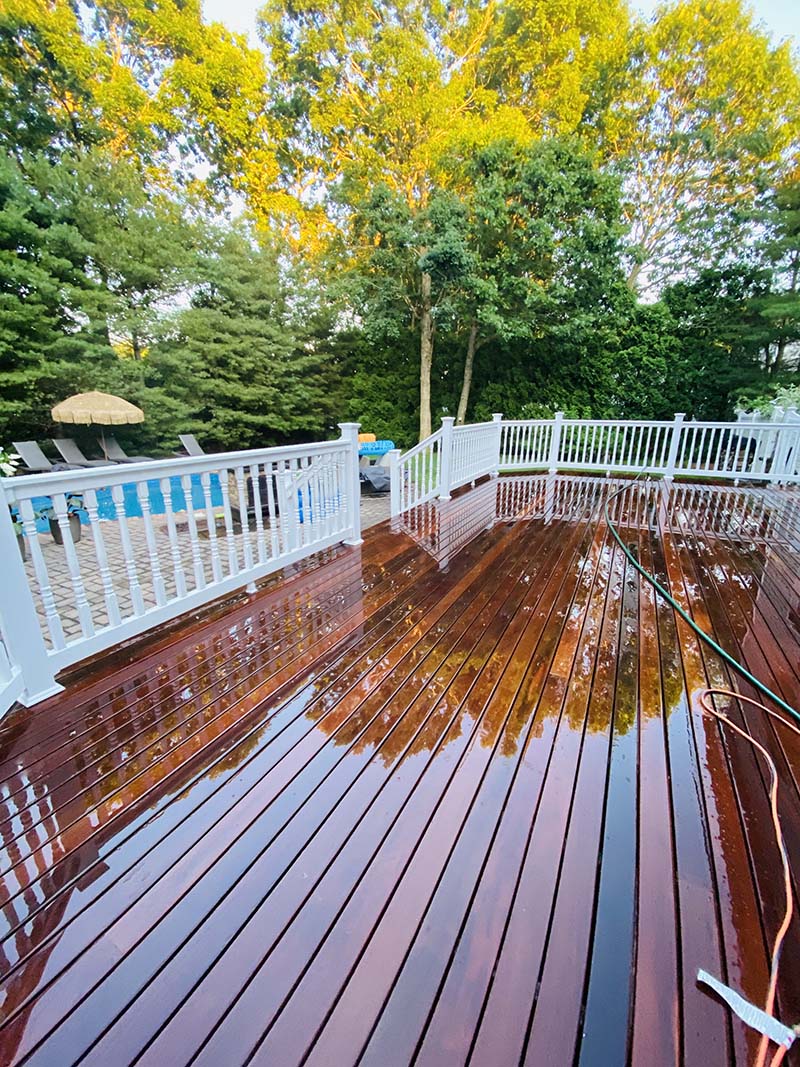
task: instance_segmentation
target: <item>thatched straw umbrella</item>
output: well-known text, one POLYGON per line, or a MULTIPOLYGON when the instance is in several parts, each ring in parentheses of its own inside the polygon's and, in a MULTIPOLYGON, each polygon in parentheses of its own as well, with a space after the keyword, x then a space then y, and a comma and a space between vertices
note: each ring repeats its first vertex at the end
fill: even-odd
POLYGON ((64 400, 52 408, 51 416, 55 422, 84 425, 97 425, 101 427, 101 437, 104 456, 107 457, 103 427, 107 425, 124 425, 140 423, 145 419, 143 411, 138 407, 120 397, 98 391, 92 391, 84 393, 76 394, 64 400))

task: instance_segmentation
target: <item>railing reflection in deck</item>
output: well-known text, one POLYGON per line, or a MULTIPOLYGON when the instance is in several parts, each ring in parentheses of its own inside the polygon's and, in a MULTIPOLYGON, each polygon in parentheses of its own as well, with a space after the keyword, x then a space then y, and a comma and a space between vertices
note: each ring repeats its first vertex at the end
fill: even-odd
MULTIPOLYGON (((105 890, 108 879, 124 876, 125 842, 157 818, 175 829, 215 793, 223 805, 239 800, 238 792, 226 801, 225 784, 246 765, 254 764, 269 738, 276 696, 317 654, 363 623, 362 574, 358 555, 330 561, 323 579, 309 573, 203 628, 200 633, 132 665, 111 690, 96 686, 99 692, 60 712, 64 724, 52 729, 46 756, 36 744, 41 721, 21 712, 0 735, 0 767, 7 768, 0 795, 0 837, 3 847, 0 910, 0 978, 4 983, 0 1009, 6 1018, 24 1004, 38 983, 58 938, 50 940, 53 931, 105 890), (70 903, 77 888, 80 905, 70 903), (35 954, 35 967, 26 962, 35 954)), ((20 1033, 26 1028, 24 1009, 12 1025, 20 1033)))
POLYGON ((662 508, 675 526, 689 517, 693 528, 702 534, 746 542, 773 542, 796 548, 800 546, 800 495, 773 488, 758 490, 646 480, 635 482, 605 478, 546 475, 508 476, 486 482, 449 500, 430 500, 392 519, 392 529, 408 534, 443 567, 458 551, 495 523, 528 520, 576 522, 600 507, 615 490, 627 485, 630 490, 609 502, 612 520, 626 528, 650 527, 655 521, 655 509, 662 508))

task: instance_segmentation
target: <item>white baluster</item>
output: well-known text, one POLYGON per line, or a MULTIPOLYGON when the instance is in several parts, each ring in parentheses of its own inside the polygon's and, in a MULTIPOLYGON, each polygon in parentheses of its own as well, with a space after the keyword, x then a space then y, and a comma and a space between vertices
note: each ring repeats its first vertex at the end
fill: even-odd
POLYGON ((212 577, 214 582, 220 582, 222 578, 222 571, 211 490, 210 472, 203 472, 200 477, 210 546, 212 577))
POLYGON ((704 472, 708 471, 710 467, 710 449, 713 438, 713 429, 705 427, 701 430, 700 439, 700 445, 698 455, 698 468, 704 472))
POLYGON ((325 538, 330 537, 334 530, 334 521, 335 509, 333 505, 335 488, 334 479, 334 473, 336 461, 336 457, 326 457, 322 469, 321 482, 323 495, 322 508, 325 538))
POLYGON ((309 501, 307 477, 305 473, 307 465, 304 457, 297 457, 294 462, 294 476, 292 497, 296 502, 297 528, 298 538, 298 547, 305 547, 310 540, 311 526, 311 512, 309 501))
POLYGON ((602 466, 608 468, 609 456, 612 444, 613 427, 607 424, 606 429, 605 445, 604 449, 602 466))
POLYGON ((316 537, 318 541, 326 537, 327 527, 326 488, 325 488, 327 473, 326 469, 327 463, 327 457, 323 457, 316 467, 314 479, 314 514, 316 537))
POLYGON ((113 485, 112 490, 112 498, 115 508, 118 527, 125 565, 127 580, 131 597, 133 613, 136 617, 144 614, 144 604, 142 592, 140 587, 137 568, 124 503, 124 493, 122 485, 113 485))
POLYGON ((158 554, 155 531, 153 526, 148 482, 141 483, 135 482, 134 491, 142 513, 148 557, 156 604, 161 607, 166 604, 166 591, 158 554))
POLYGON ((192 555, 196 589, 201 590, 206 588, 205 568, 200 546, 192 492, 191 476, 183 475, 181 481, 186 507, 187 523, 189 528, 191 553, 192 555))
POLYGON ((161 478, 160 484, 165 503, 165 510, 172 566, 177 598, 182 599, 187 595, 187 589, 186 582, 172 501, 172 483, 169 477, 161 478))
MULTIPOLYGON (((250 534, 249 513, 245 481, 244 467, 238 466, 235 469, 235 476, 241 521, 243 552, 245 571, 253 570, 254 562, 250 534)), ((256 497, 254 488, 253 493, 253 503, 255 514, 261 520, 260 506, 256 507, 256 497)))
POLYGON ((321 512, 322 536, 327 538, 331 532, 331 516, 332 512, 331 503, 331 457, 325 456, 322 461, 318 475, 319 487, 321 498, 320 502, 321 512))
POLYGON ((279 465, 270 463, 265 465, 266 485, 270 523, 271 545, 273 558, 277 558, 281 553, 280 543, 281 523, 280 510, 279 465))
POLYGON ((714 453, 714 457, 711 463, 711 468, 714 473, 719 472, 719 462, 724 436, 724 431, 720 428, 716 428, 711 436, 716 435, 716 449, 714 453))
POLYGON ((82 633, 84 637, 94 636, 95 630, 91 608, 88 602, 72 533, 65 493, 55 493, 52 497, 56 518, 61 534, 80 624, 82 633))
POLYGON ((108 559, 107 551, 98 512, 97 498, 95 489, 86 489, 83 494, 84 504, 93 538, 96 558, 101 581, 106 609, 110 627, 120 625, 121 619, 118 600, 108 559))
MULTIPOLYGON (((248 469, 249 483, 251 487, 253 499, 256 545, 259 565, 263 565, 268 559, 264 532, 263 517, 263 504, 260 483, 260 470, 258 464, 253 464, 248 469)), ((270 475, 265 474, 265 488, 270 475)), ((274 540, 275 532, 273 527, 272 534, 274 540)), ((273 555, 277 554, 273 547, 273 555)), ((268 463, 264 469, 268 469, 268 463)))
POLYGON ((731 473, 735 465, 736 434, 734 430, 729 429, 727 435, 727 445, 722 463, 722 468, 725 473, 731 473))
POLYGON ((57 650, 63 649, 66 645, 62 624, 49 578, 49 573, 39 541, 34 510, 30 499, 24 499, 19 502, 19 510, 35 573, 53 647, 57 650))
MULTIPOLYGON (((240 569, 233 527, 233 523, 229 497, 228 470, 221 470, 219 475, 223 504, 223 515, 226 537, 229 571, 230 575, 234 576, 238 574, 240 569)), ((242 525, 243 535, 247 522, 247 512, 246 507, 242 516, 242 525)))
POLYGON ((278 465, 278 481, 280 520, 282 539, 282 554, 288 554, 294 552, 299 546, 298 500, 294 487, 292 460, 281 460, 278 465))

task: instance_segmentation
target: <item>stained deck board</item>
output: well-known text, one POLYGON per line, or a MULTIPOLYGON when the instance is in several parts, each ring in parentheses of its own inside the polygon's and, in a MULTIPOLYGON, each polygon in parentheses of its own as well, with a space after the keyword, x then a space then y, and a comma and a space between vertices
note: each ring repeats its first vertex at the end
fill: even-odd
MULTIPOLYGON (((766 985, 769 944, 781 912, 779 865, 768 824, 767 775, 748 746, 705 717, 696 700, 701 686, 735 679, 637 575, 609 536, 601 509, 611 481, 537 476, 481 486, 446 505, 428 505, 403 528, 375 527, 359 550, 341 548, 266 583, 260 594, 128 648, 36 712, 17 711, 1 724, 0 1056, 8 1063, 502 1064, 524 1062, 743 1064, 753 1058, 754 1038, 693 980, 700 965, 760 1001, 766 985)), ((800 643, 797 490, 661 486, 634 485, 616 506, 626 540, 702 626, 791 703, 800 703, 800 643)), ((731 709, 775 755, 781 771, 781 813, 791 856, 800 857, 799 739, 750 710, 731 709)), ((778 1013, 800 1019, 800 921, 794 920, 784 951, 778 1013)))

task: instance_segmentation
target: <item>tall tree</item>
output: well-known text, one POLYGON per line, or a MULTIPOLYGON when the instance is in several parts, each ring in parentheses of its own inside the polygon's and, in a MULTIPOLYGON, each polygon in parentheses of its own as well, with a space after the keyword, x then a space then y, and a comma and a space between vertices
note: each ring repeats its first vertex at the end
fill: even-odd
POLYGON ((382 0, 366 8, 345 0, 326 0, 312 7, 271 0, 261 10, 260 23, 271 66, 270 92, 273 110, 281 126, 283 171, 289 186, 309 208, 311 220, 317 221, 319 196, 333 180, 344 184, 344 195, 326 203, 330 211, 364 195, 363 190, 381 182, 403 197, 410 208, 423 208, 435 184, 437 162, 452 144, 467 139, 477 142, 506 134, 530 135, 525 119, 512 108, 498 109, 496 91, 479 83, 481 53, 491 27, 494 9, 473 3, 447 10, 431 0, 382 0))
POLYGON ((374 220, 377 201, 370 202, 370 190, 382 187, 405 204, 406 224, 415 230, 414 286, 405 286, 405 293, 415 292, 412 322, 419 327, 420 394, 420 433, 428 433, 431 423, 429 396, 437 293, 443 287, 426 266, 435 267, 422 238, 444 201, 430 211, 435 190, 447 187, 447 175, 438 165, 456 142, 477 146, 503 134, 530 139, 531 133, 525 116, 512 107, 498 106, 496 90, 480 83, 480 58, 492 24, 495 10, 474 3, 448 10, 429 0, 385 0, 366 8, 341 0, 325 0, 315 7, 291 6, 272 0, 261 11, 262 34, 270 57, 272 110, 281 126, 281 158, 289 189, 305 209, 299 236, 309 248, 338 228, 358 254, 364 228, 358 218, 363 206, 374 220))
POLYGON ((766 231, 766 237, 761 243, 759 258, 770 271, 772 279, 769 293, 758 299, 758 310, 769 331, 765 346, 765 363, 771 374, 780 374, 789 369, 798 370, 798 347, 800 343, 800 166, 767 196, 764 209, 759 215, 759 221, 766 231))
POLYGON ((354 294, 368 334, 385 343, 411 329, 418 337, 420 360, 419 383, 420 392, 419 423, 420 440, 431 433, 431 380, 435 339, 438 330, 455 316, 457 295, 472 271, 472 259, 466 241, 466 218, 463 206, 454 194, 439 190, 433 192, 424 210, 413 211, 404 198, 383 185, 379 185, 361 208, 355 226, 358 241, 354 272, 354 294))
POLYGON ((318 434, 327 429, 330 415, 322 359, 312 347, 305 345, 301 329, 295 321, 275 251, 256 246, 247 231, 241 228, 225 232, 216 253, 207 260, 190 308, 179 313, 172 336, 158 347, 161 354, 170 353, 189 369, 190 395, 185 398, 192 410, 193 425, 208 440, 224 448, 250 448, 318 434))
POLYGON ((760 315, 760 302, 769 294, 771 282, 770 271, 745 264, 737 264, 723 269, 702 271, 690 282, 679 282, 665 290, 662 300, 672 319, 670 329, 675 340, 674 360, 670 369, 680 387, 681 408, 697 418, 724 419, 731 416, 736 399, 742 391, 758 387, 769 372, 763 357, 771 328, 760 315))
POLYGON ((266 213, 276 192, 278 171, 268 116, 264 107, 266 74, 263 55, 218 23, 204 24, 200 0, 169 2, 96 0, 80 5, 68 0, 5 0, 0 20, 0 141, 9 151, 75 148, 102 142, 118 158, 133 158, 167 176, 181 175, 185 180, 196 180, 202 164, 210 189, 241 192, 266 213))
POLYGON ((89 244, 55 201, 40 197, 28 185, 16 162, 0 157, 0 438, 40 436, 50 421, 50 406, 81 388, 93 388, 105 367, 115 359, 102 331, 96 328, 103 296, 102 290, 86 273, 89 244))
POLYGON ((470 271, 462 281, 459 305, 460 333, 466 336, 466 355, 456 421, 463 422, 467 413, 475 354, 486 342, 529 342, 560 321, 579 315, 588 316, 608 307, 621 282, 620 253, 621 224, 617 181, 595 167, 593 157, 573 140, 550 139, 522 147, 506 141, 495 143, 462 164, 470 271))
POLYGON ((537 136, 570 134, 593 131, 610 105, 629 66, 631 17, 627 0, 508 0, 504 4, 485 8, 493 16, 482 50, 478 76, 481 83, 494 89, 503 102, 521 111, 537 136))
POLYGON ((29 160, 26 167, 31 185, 43 197, 60 204, 62 213, 81 233, 86 248, 85 269, 104 295, 100 309, 106 337, 135 359, 142 359, 159 332, 161 319, 178 298, 187 299, 195 278, 206 222, 189 196, 146 183, 143 174, 129 162, 116 160, 107 148, 89 150, 79 154, 64 154, 56 167, 29 160))
POLYGON ((624 176, 631 257, 629 280, 632 286, 654 291, 687 270, 720 265, 726 255, 737 252, 743 239, 742 221, 751 213, 756 196, 779 180, 789 148, 800 138, 800 80, 788 42, 775 47, 766 33, 757 27, 742 0, 681 0, 661 5, 652 21, 637 26, 632 43, 632 62, 625 78, 618 83, 613 105, 602 118, 602 141, 611 164, 624 176))

